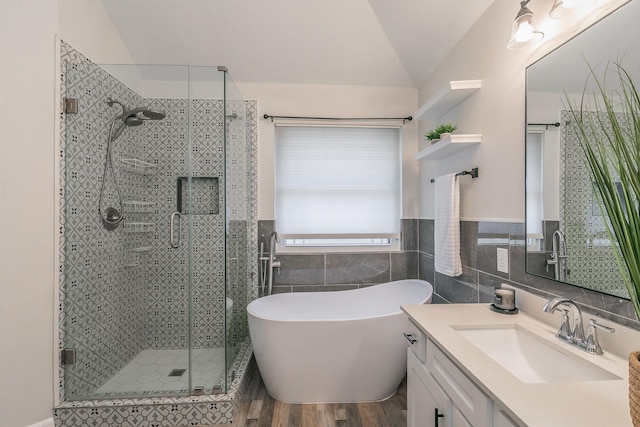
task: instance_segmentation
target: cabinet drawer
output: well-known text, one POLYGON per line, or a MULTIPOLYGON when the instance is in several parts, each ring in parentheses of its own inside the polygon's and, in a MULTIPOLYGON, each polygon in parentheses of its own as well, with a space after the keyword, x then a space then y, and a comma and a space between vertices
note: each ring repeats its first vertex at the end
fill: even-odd
POLYGON ((423 364, 426 360, 426 336, 411 320, 407 320, 407 324, 404 332, 407 339, 407 343, 415 355, 423 364))
POLYGON ((428 370, 452 400, 454 404, 473 426, 487 426, 493 423, 492 402, 431 340, 427 340, 427 358, 426 365, 428 370))

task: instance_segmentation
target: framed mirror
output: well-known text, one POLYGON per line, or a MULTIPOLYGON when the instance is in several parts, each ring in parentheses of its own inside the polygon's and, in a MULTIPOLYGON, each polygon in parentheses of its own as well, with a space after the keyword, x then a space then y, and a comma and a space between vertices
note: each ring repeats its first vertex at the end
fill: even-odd
MULTIPOLYGON (((602 80, 605 76, 605 70, 614 63, 619 63, 632 74, 635 82, 640 82, 640 1, 631 1, 526 68, 526 79, 526 269, 528 273, 628 299, 628 293, 619 272, 606 229, 607 218, 601 214, 592 187, 589 172, 582 159, 582 150, 568 123, 570 117, 565 104, 568 97, 578 106, 584 93, 592 99, 596 89, 588 67, 593 69, 596 76, 602 80)), ((610 72, 605 82, 607 89, 615 89, 616 77, 610 72)), ((597 115, 597 110, 587 113, 597 115)))

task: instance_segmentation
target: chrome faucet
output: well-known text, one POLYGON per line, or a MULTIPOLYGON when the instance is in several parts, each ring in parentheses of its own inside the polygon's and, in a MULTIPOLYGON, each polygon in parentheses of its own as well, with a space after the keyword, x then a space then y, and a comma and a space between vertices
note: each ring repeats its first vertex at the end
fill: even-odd
POLYGON ((559 309, 562 313, 562 322, 559 330, 556 335, 559 339, 576 344, 584 341, 584 333, 582 315, 580 308, 572 300, 560 297, 556 297, 547 302, 543 307, 543 312, 552 313, 559 309), (567 306, 575 308, 577 314, 573 320, 573 327, 571 326, 571 322, 568 315, 569 310, 558 308, 561 306, 567 306))
POLYGON ((615 329, 599 324, 594 319, 590 319, 587 336, 585 338, 583 324, 582 313, 578 305, 573 301, 569 299, 560 297, 556 297, 548 301, 543 307, 543 311, 549 313, 553 313, 557 310, 561 311, 562 315, 560 328, 556 334, 557 338, 581 349, 591 354, 604 354, 598 341, 597 334, 597 329, 601 329, 609 333, 615 332, 615 329), (575 308, 576 314, 573 319, 573 327, 571 321, 568 314, 570 310, 560 307, 565 306, 575 308))
POLYGON ((568 259, 565 236, 562 231, 556 230, 552 237, 552 252, 550 256, 551 259, 546 261, 548 272, 548 266, 553 264, 554 270, 554 277, 556 280, 565 281, 567 273, 567 257, 568 259))
POLYGON ((267 263, 268 275, 268 280, 267 295, 271 295, 272 291, 273 279, 273 269, 281 267, 281 261, 276 261, 275 250, 276 243, 280 242, 279 234, 274 230, 269 237, 269 255, 267 263))
POLYGON ((602 347, 600 346, 597 335, 597 329, 603 330, 609 333, 615 332, 615 329, 610 327, 605 326, 598 323, 593 319, 590 319, 589 323, 587 336, 585 340, 585 349, 588 353, 602 355, 603 353, 602 347))

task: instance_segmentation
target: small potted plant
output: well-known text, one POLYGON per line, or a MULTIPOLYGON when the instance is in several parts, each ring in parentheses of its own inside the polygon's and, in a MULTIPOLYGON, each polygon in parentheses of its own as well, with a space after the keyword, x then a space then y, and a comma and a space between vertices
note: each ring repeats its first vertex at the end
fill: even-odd
POLYGON ((433 130, 431 130, 425 134, 425 138, 433 144, 437 142, 441 139, 445 138, 451 134, 451 133, 457 129, 457 126, 451 123, 444 123, 439 125, 433 130))

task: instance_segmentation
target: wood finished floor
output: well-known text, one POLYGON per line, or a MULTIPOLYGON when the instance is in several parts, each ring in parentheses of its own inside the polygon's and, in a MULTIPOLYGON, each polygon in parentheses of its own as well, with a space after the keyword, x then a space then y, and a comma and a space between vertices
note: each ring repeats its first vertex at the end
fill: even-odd
POLYGON ((289 404, 278 401, 269 396, 257 369, 255 369, 251 378, 246 401, 242 402, 236 415, 233 426, 250 427, 400 427, 406 426, 406 379, 401 383, 396 394, 385 401, 370 403, 302 404, 289 404))

